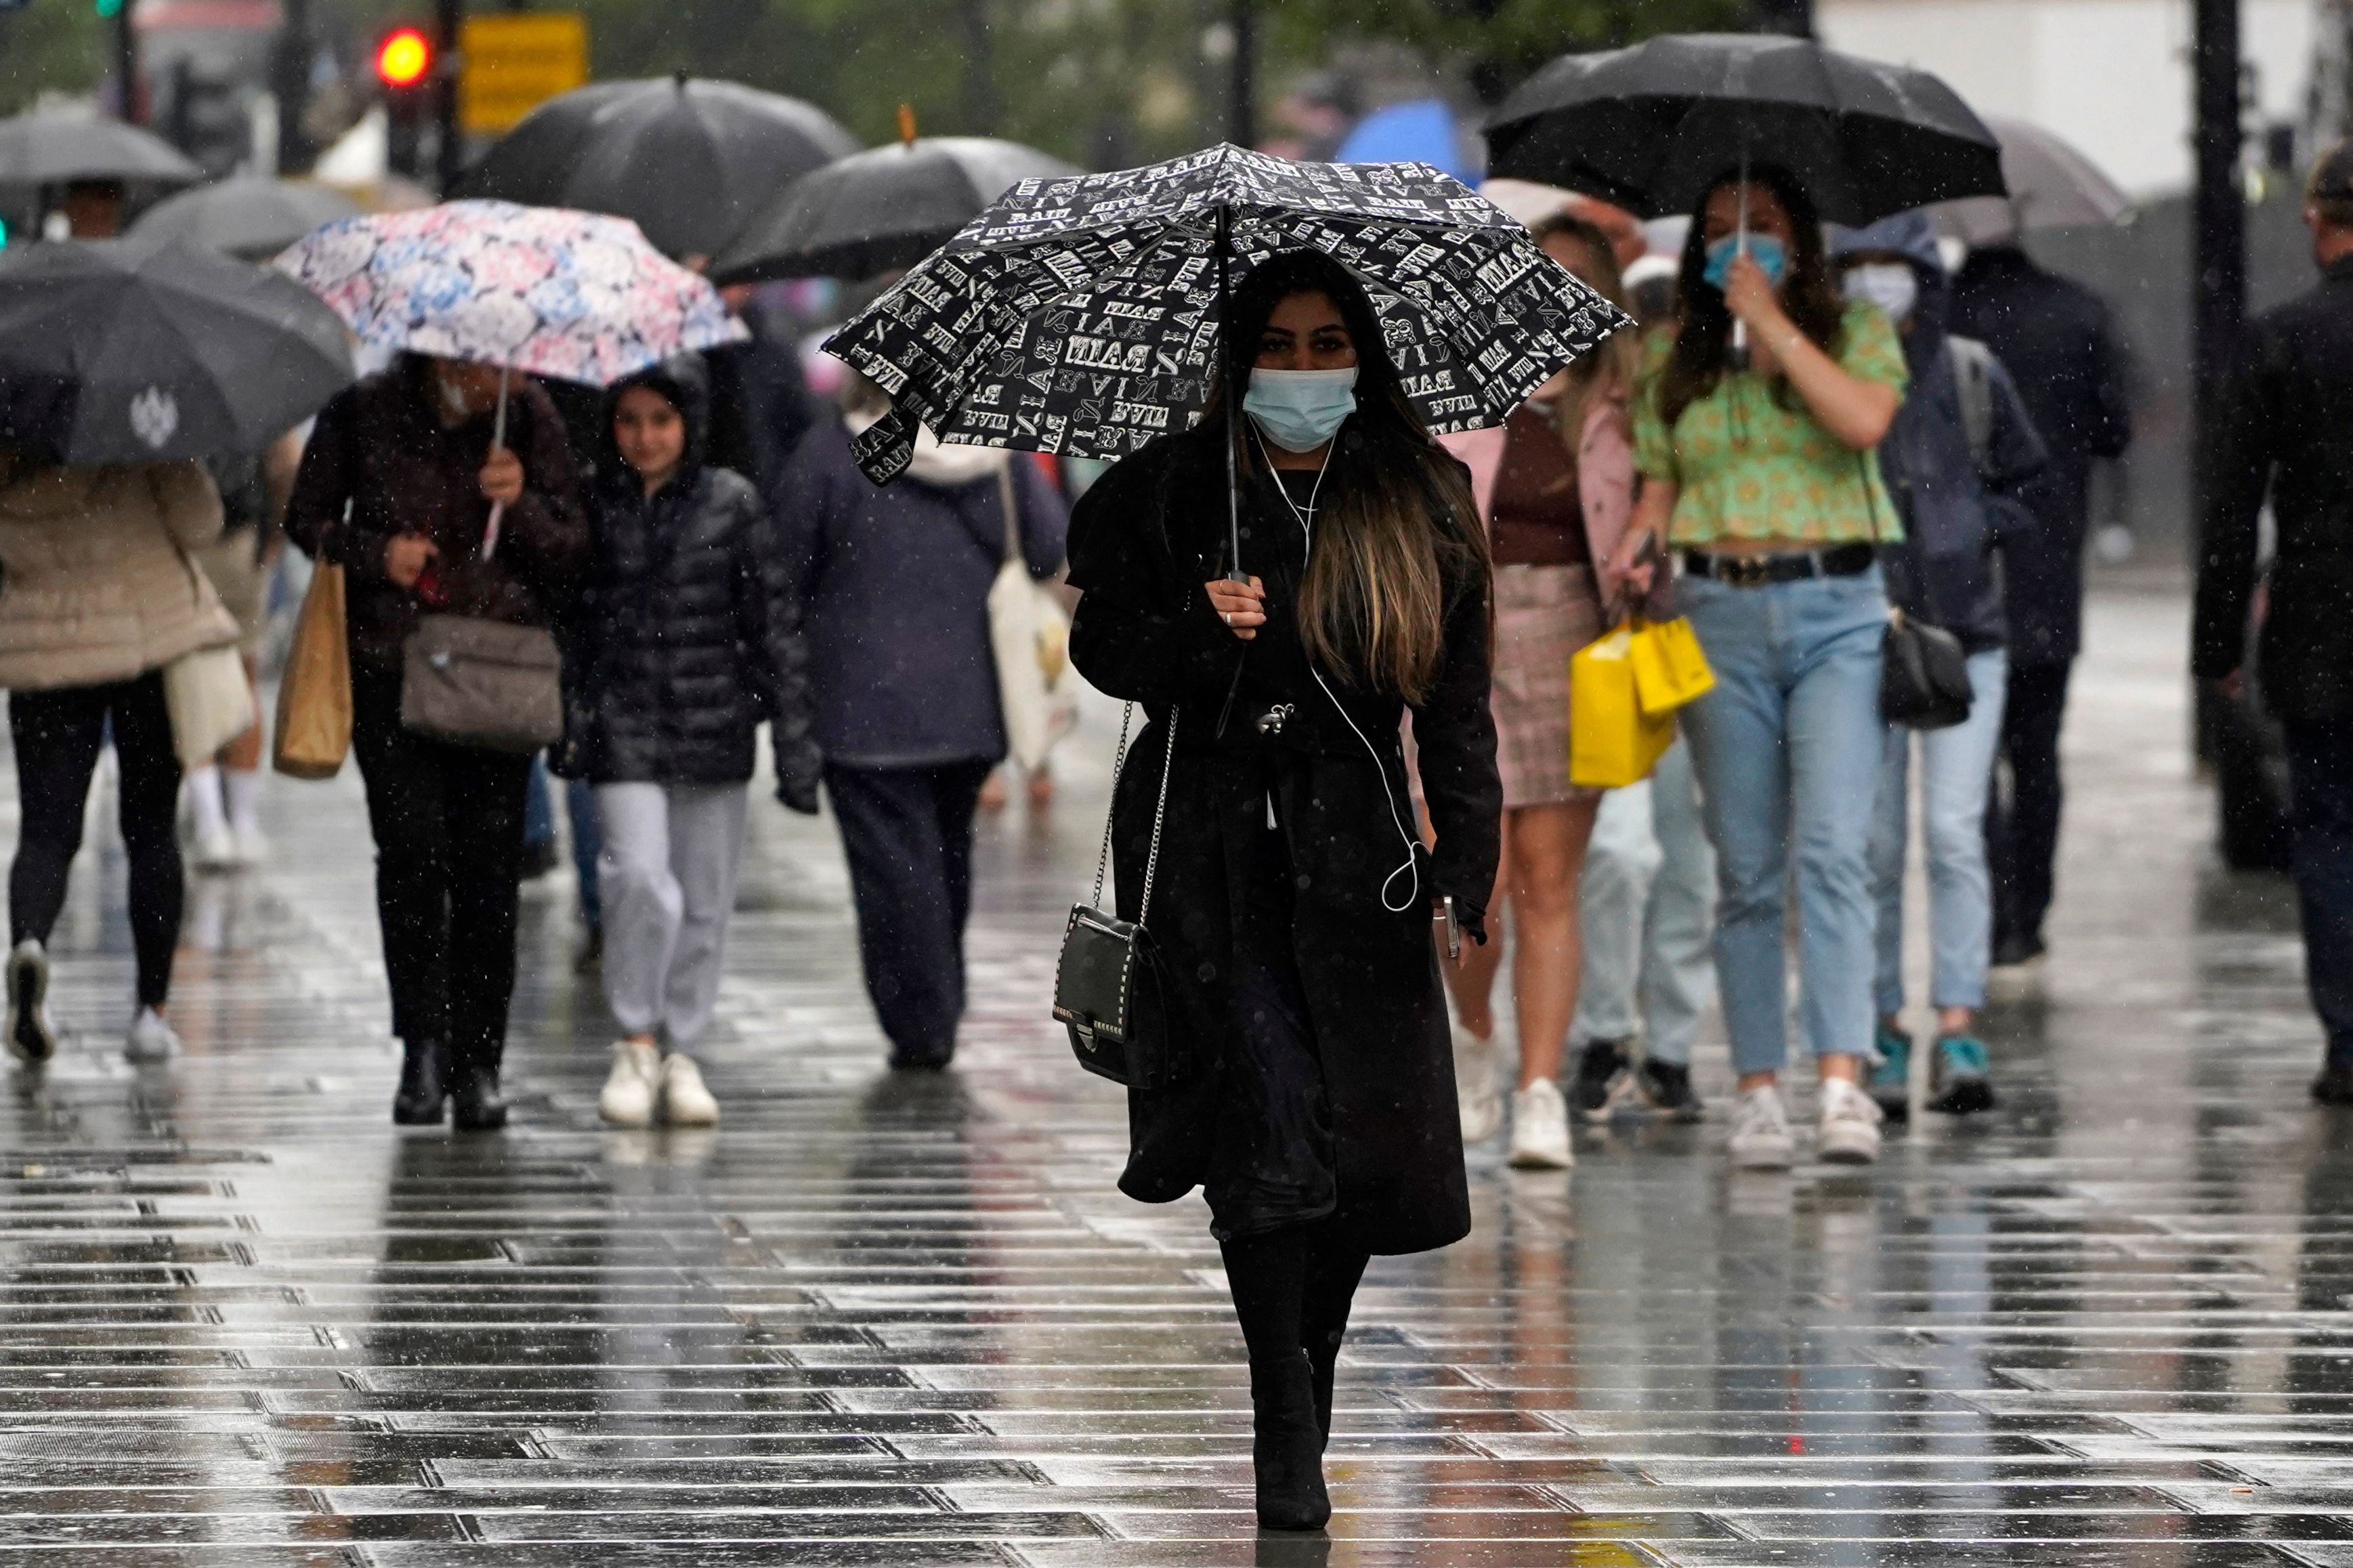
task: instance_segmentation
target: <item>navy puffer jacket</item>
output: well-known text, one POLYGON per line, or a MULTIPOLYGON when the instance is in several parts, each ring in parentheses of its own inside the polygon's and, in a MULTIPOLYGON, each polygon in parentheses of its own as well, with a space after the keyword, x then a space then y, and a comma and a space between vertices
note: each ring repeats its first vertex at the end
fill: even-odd
POLYGON ((683 355, 615 386, 607 399, 596 478, 589 497, 594 560, 565 660, 570 722, 558 772, 596 782, 719 784, 745 782, 754 771, 756 726, 772 722, 780 796, 796 809, 815 810, 818 767, 799 618, 768 510, 747 479, 702 463, 708 416, 708 383, 699 359, 683 355), (650 497, 612 446, 610 414, 631 386, 649 386, 681 411, 689 431, 685 458, 676 475, 650 497))

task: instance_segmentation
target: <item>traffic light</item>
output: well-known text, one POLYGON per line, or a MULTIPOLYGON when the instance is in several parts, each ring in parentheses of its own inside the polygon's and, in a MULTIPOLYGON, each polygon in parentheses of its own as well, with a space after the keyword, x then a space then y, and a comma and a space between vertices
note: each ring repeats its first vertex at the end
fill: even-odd
POLYGON ((422 134, 431 117, 436 59, 433 44, 426 33, 415 26, 400 26, 384 36, 376 48, 373 61, 386 112, 388 133, 387 162, 394 170, 412 179, 424 174, 422 134))

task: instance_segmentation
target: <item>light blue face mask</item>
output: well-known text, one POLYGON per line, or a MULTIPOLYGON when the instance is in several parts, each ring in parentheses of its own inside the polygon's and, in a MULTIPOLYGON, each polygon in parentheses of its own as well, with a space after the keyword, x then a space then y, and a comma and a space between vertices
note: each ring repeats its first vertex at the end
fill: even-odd
MULTIPOLYGON (((1751 234, 1746 241, 1749 258, 1762 269, 1768 284, 1778 287, 1782 279, 1787 264, 1787 253, 1782 242, 1771 236, 1751 234)), ((1732 260, 1738 248, 1737 237, 1727 236, 1707 247, 1704 280, 1720 291, 1725 287, 1732 260)))
POLYGON ((1313 452, 1329 442, 1356 406, 1353 390, 1358 374, 1356 367, 1309 372, 1252 368, 1243 406, 1265 437, 1289 452, 1313 452))

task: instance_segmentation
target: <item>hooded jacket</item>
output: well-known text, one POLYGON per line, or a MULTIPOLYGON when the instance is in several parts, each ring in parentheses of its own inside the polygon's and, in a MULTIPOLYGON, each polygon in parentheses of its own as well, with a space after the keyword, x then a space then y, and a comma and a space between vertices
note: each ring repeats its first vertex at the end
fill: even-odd
POLYGON ((1901 255, 1918 280, 1918 298, 1909 320, 1898 325, 1912 378, 1906 396, 1878 450, 1881 469, 1904 524, 1904 540, 1880 547, 1891 599, 1909 615, 1952 631, 1971 654, 2004 646, 2006 630, 2001 581, 1994 553, 2040 525, 2019 500, 2023 485, 2046 466, 2046 451, 2008 374, 1997 358, 1989 366, 1992 419, 1983 471, 1968 439, 1957 374, 1948 345, 1949 288, 1930 222, 1923 214, 1910 211, 1859 229, 1832 228, 1831 252, 1833 261, 1864 252, 1901 255))
POLYGON ((37 468, 0 486, 0 686, 16 691, 79 687, 132 679, 195 650, 234 643, 237 628, 188 552, 215 540, 222 530, 221 500, 203 465, 188 461, 156 465, 37 468))
POLYGON ((283 525, 290 539, 307 553, 343 565, 347 573, 347 632, 355 665, 380 675, 399 672, 405 642, 427 606, 415 590, 398 586, 385 574, 385 547, 399 533, 422 533, 438 548, 436 577, 444 585, 448 612, 527 626, 559 625, 586 557, 586 536, 572 457, 560 419, 545 393, 526 377, 516 377, 510 394, 506 443, 525 468, 524 493, 504 510, 491 561, 479 559, 491 509, 478 483, 494 430, 494 416, 483 413, 447 426, 438 416, 429 359, 405 354, 388 369, 342 392, 321 411, 298 473, 283 525))
POLYGON ((709 427, 709 382, 699 358, 686 354, 615 385, 606 398, 596 471, 588 503, 592 559, 566 648, 567 734, 556 761, 559 773, 600 784, 739 784, 754 773, 756 727, 771 721, 780 797, 796 809, 814 812, 818 763, 811 736, 805 647, 770 514, 747 479, 703 460, 709 427), (686 426, 686 449, 677 472, 649 497, 614 444, 611 418, 623 393, 638 385, 651 388, 681 412, 686 426))

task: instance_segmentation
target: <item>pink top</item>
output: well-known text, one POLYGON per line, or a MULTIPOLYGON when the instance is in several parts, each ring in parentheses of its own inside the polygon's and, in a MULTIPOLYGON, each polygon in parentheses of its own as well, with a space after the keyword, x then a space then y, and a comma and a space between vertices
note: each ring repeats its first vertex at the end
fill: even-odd
MULTIPOLYGON (((1605 603, 1614 596, 1617 584, 1607 575, 1608 564, 1630 522, 1633 510, 1634 473, 1630 423, 1622 393, 1614 392, 1590 399, 1584 416, 1577 457, 1577 479, 1587 541, 1599 580, 1598 587, 1605 603)), ((1442 445, 1470 468, 1474 498, 1482 520, 1490 519, 1506 438, 1504 426, 1499 426, 1437 437, 1442 445)))

